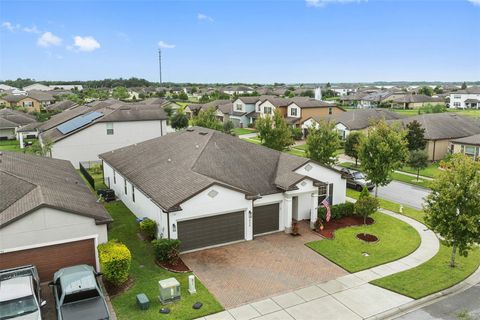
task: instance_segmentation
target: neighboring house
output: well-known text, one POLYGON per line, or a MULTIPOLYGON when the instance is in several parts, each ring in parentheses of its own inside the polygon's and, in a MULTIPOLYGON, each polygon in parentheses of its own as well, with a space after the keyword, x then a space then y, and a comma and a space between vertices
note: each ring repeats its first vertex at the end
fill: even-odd
POLYGON ((290 232, 293 220, 310 220, 312 227, 317 218, 317 206, 328 194, 330 202, 334 204, 345 202, 346 184, 340 173, 335 169, 323 166, 309 159, 294 156, 247 142, 227 134, 204 128, 194 127, 162 137, 99 155, 103 161, 104 181, 137 217, 147 217, 157 222, 159 237, 181 240, 180 251, 189 251, 238 241, 251 240, 261 234, 280 231, 290 232), (138 161, 139 154, 142 160, 138 161))
POLYGON ((49 112, 61 112, 73 107, 77 105, 77 104, 72 101, 68 100, 64 100, 49 105, 45 107, 45 110, 49 112))
POLYGON ((371 123, 383 119, 385 120, 402 119, 403 116, 391 111, 383 109, 358 109, 347 112, 339 113, 328 117, 312 117, 306 120, 302 124, 302 128, 307 131, 311 127, 318 127, 321 120, 332 121, 335 123, 335 127, 341 138, 344 139, 353 131, 365 131, 373 124, 371 123))
POLYGON ((0 110, 0 140, 11 139, 15 139, 18 133, 18 129, 23 126, 32 124, 34 125, 38 124, 35 117, 21 111, 5 108, 0 110))
POLYGON ((51 90, 60 89, 69 91, 76 90, 81 91, 83 90, 83 86, 81 85, 62 85, 56 84, 54 85, 49 85, 49 88, 51 88, 51 90))
POLYGON ((0 98, 0 105, 11 108, 25 108, 29 112, 39 112, 49 105, 55 102, 55 99, 53 95, 49 93, 41 91, 30 91, 25 95, 21 95, 11 94, 0 98))
POLYGON ((54 89, 53 87, 47 86, 39 83, 35 83, 35 84, 30 85, 23 88, 23 90, 28 92, 29 91, 35 90, 38 91, 50 91, 54 89))
POLYGON ((475 135, 480 133, 480 121, 452 113, 433 113, 431 114, 424 114, 405 118, 401 120, 404 126, 415 120, 418 121, 425 130, 424 136, 427 141, 426 151, 430 160, 433 161, 442 160, 449 150, 450 142, 457 139, 475 135))
POLYGON ((254 91, 254 89, 250 87, 244 86, 229 86, 227 87, 222 89, 222 92, 226 94, 233 95, 237 95, 252 94, 254 91))
POLYGON ((480 109, 480 87, 472 87, 465 89, 450 93, 450 108, 459 109, 470 109, 468 108, 476 109, 480 109))
POLYGON ((39 127, 39 138, 42 144, 51 144, 51 157, 60 159, 69 160, 77 169, 80 161, 93 161, 98 160, 98 154, 161 136, 174 131, 167 123, 167 116, 163 108, 157 106, 138 103, 125 103, 113 100, 99 101, 89 104, 68 109, 54 116, 39 127))
POLYGON ((343 97, 345 96, 354 94, 356 91, 356 89, 354 88, 347 88, 335 87, 330 89, 335 92, 337 96, 343 97))
POLYGON ((415 109, 423 107, 427 105, 445 105, 445 101, 443 98, 433 97, 421 94, 407 94, 400 97, 393 99, 391 103, 392 108, 411 109, 415 109))
POLYGON ((78 264, 88 264, 100 271, 96 249, 98 245, 107 241, 107 225, 112 219, 101 204, 97 201, 70 163, 66 161, 13 152, 1 152, 0 157, 0 244, 0 269, 32 264, 37 267, 42 282, 51 281, 54 272, 61 268, 78 264))
POLYGON ((449 148, 451 153, 459 153, 464 154, 476 160, 480 159, 480 134, 470 136, 466 137, 452 140, 449 148))
POLYGON ((390 103, 394 100, 402 97, 406 94, 404 91, 396 89, 397 88, 393 88, 388 90, 377 91, 364 96, 361 98, 357 106, 363 108, 372 108, 377 107, 382 104, 386 104, 390 103))
POLYGON ((4 84, 0 84, 0 92, 9 91, 18 90, 18 88, 4 84))
POLYGON ((348 106, 357 107, 362 99, 364 97, 368 95, 368 93, 359 91, 352 94, 344 96, 341 96, 339 99, 343 104, 348 106))

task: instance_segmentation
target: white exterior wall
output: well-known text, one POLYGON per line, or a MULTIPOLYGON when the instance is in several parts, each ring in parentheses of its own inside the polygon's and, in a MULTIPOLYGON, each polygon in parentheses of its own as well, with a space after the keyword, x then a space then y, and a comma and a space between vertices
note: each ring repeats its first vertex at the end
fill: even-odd
POLYGON ((253 239, 253 231, 252 222, 249 216, 249 211, 252 211, 252 201, 245 199, 245 194, 218 185, 214 185, 181 204, 182 211, 170 212, 170 237, 175 240, 178 236, 178 222, 182 221, 232 212, 244 211, 245 227, 245 240, 249 240, 253 239), (207 194, 213 189, 219 193, 213 198, 207 194))
POLYGON ((52 244, 63 243, 83 239, 91 238, 95 239, 97 245, 108 241, 106 224, 96 225, 93 218, 83 216, 51 208, 43 207, 12 223, 0 229, 0 252, 4 252, 20 250, 52 244))
POLYGON ((350 133, 350 131, 346 126, 341 123, 337 123, 335 126, 335 128, 339 134, 343 139, 346 139, 350 133))
POLYGON ((296 172, 302 175, 308 176, 325 183, 332 184, 333 182, 333 204, 345 203, 346 199, 346 180, 342 178, 340 173, 327 168, 321 166, 312 162, 309 162, 301 167, 294 172, 296 172), (310 171, 304 169, 309 165, 312 167, 310 171))
POLYGON ((266 100, 260 106, 260 112, 263 116, 265 113, 265 107, 271 107, 272 112, 271 115, 273 115, 276 109, 275 107, 270 101, 266 100))
POLYGON ((466 103, 465 105, 465 100, 470 99, 475 99, 480 100, 480 94, 476 94, 456 93, 455 92, 450 94, 450 108, 457 109, 463 109, 467 108, 466 103))
POLYGON ((134 213, 136 217, 141 218, 147 217, 152 220, 157 221, 158 232, 157 237, 167 237, 168 230, 167 229, 166 221, 163 217, 161 208, 157 205, 139 189, 135 186, 135 201, 133 201, 132 192, 132 185, 127 179, 127 194, 125 194, 124 181, 126 179, 117 172, 115 174, 116 178, 114 179, 114 170, 107 162, 103 162, 104 180, 105 184, 115 191, 115 195, 134 213))
POLYGON ((79 161, 94 161, 99 159, 98 155, 102 153, 158 137, 172 131, 171 127, 166 125, 166 120, 157 120, 153 121, 141 121, 113 122, 114 135, 106 135, 106 129, 107 123, 97 123, 59 141, 53 144, 51 150, 53 158, 63 159, 71 162, 75 168, 79 168, 79 161))
POLYGON ((301 108, 296 105, 297 104, 291 103, 287 108, 287 117, 293 117, 300 118, 301 116, 301 108), (296 109, 297 110, 297 114, 296 115, 292 115, 291 112, 292 109, 296 109))
POLYGON ((311 218, 312 204, 312 198, 316 198, 318 204, 318 187, 314 186, 312 180, 305 179, 296 185, 297 190, 289 191, 285 194, 292 197, 296 196, 298 199, 298 216, 292 218, 299 220, 305 220, 311 218))

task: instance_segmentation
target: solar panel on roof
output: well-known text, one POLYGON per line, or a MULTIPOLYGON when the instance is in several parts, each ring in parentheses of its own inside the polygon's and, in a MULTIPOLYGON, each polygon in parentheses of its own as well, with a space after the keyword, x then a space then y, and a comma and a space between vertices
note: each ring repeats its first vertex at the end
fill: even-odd
POLYGON ((103 114, 99 112, 94 111, 74 118, 58 126, 57 128, 62 134, 66 134, 71 132, 82 127, 103 116, 103 114))

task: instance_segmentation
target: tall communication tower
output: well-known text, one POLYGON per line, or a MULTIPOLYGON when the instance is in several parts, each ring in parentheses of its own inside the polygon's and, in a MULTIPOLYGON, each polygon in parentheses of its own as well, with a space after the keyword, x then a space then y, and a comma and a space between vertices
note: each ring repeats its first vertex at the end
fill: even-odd
POLYGON ((158 50, 159 66, 159 81, 161 85, 162 83, 162 64, 161 53, 161 49, 158 50))

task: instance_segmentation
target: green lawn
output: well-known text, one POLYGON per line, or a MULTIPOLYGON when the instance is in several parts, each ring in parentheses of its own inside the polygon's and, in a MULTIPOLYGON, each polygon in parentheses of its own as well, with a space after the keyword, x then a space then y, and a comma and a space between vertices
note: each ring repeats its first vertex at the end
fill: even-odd
POLYGON ((259 144, 261 144, 260 140, 252 138, 244 138, 246 139, 242 139, 242 140, 252 143, 261 145, 259 144))
POLYGON ((23 150, 21 148, 20 150, 19 142, 16 140, 4 140, 0 141, 0 151, 14 151, 18 152, 23 150))
POLYGON ((456 261, 457 265, 454 269, 449 266, 451 249, 442 244, 438 253, 430 260, 412 269, 379 279, 371 282, 373 284, 415 299, 418 299, 448 288, 462 281, 474 272, 478 267, 480 263, 480 252, 479 248, 474 249, 467 258, 457 255, 456 261))
POLYGON ((134 282, 133 286, 125 292, 113 298, 112 301, 118 319, 192 319, 221 311, 224 309, 201 283, 197 278, 196 283, 197 294, 191 295, 187 292, 188 284, 188 276, 192 273, 172 273, 156 265, 154 261, 154 253, 152 247, 149 243, 140 240, 137 235, 138 231, 138 225, 135 217, 125 205, 120 201, 114 202, 106 203, 105 207, 111 215, 114 221, 109 229, 108 235, 109 239, 117 239, 127 245, 132 254, 132 259, 131 276, 134 282), (163 315, 158 313, 161 306, 157 298, 159 293, 158 284, 158 280, 174 277, 181 283, 182 296, 181 301, 168 305, 171 310, 170 315, 163 315), (136 305, 135 295, 142 292, 146 294, 150 301, 150 309, 145 311, 140 311, 136 305), (203 302, 203 307, 199 310, 193 310, 192 305, 198 301, 203 302))
POLYGON ((465 116, 474 117, 480 117, 480 109, 460 110, 462 109, 449 109, 448 112, 450 112, 465 116))
POLYGON ((393 172, 391 175, 392 179, 398 181, 410 184, 425 188, 429 188, 430 186, 431 181, 429 180, 419 178, 417 182, 416 177, 412 177, 412 176, 396 172, 393 172))
POLYGON ((296 148, 292 148, 289 150, 285 152, 299 157, 307 157, 306 153, 303 151, 296 148))
POLYGON ((305 151, 306 151, 307 147, 307 146, 306 142, 305 144, 301 144, 301 145, 294 146, 294 148, 299 149, 305 151))
POLYGON ((420 237, 416 230, 406 223, 390 216, 378 212, 371 216, 376 222, 369 226, 361 226, 344 228, 336 231, 334 239, 315 241, 306 244, 307 246, 351 273, 367 269, 396 260, 408 255, 417 249, 421 241, 420 237), (356 238, 356 234, 364 232, 376 235, 380 240, 376 243, 367 243, 356 238), (368 252, 368 257, 363 254, 368 252))
MULTIPOLYGON (((438 177, 439 175, 442 171, 443 170, 439 169, 439 165, 436 161, 436 163, 429 164, 427 168, 420 170, 420 175, 423 176, 427 177, 434 178, 438 177)), ((407 166, 404 167, 399 170, 403 171, 408 173, 417 174, 416 170, 411 168, 407 166)))
MULTIPOLYGON (((402 212, 400 212, 400 204, 390 201, 383 199, 379 198, 380 207, 387 210, 404 215, 425 224, 424 219, 425 213, 421 210, 416 209, 406 206, 402 206, 402 212)), ((347 196, 356 199, 358 199, 360 192, 347 188, 347 193, 346 191, 347 196)))
POLYGON ((253 129, 245 128, 235 128, 231 131, 237 135, 241 135, 253 133, 257 132, 253 129))
POLYGON ((389 110, 397 113, 400 114, 407 116, 415 116, 419 114, 417 109, 387 109, 389 110))

